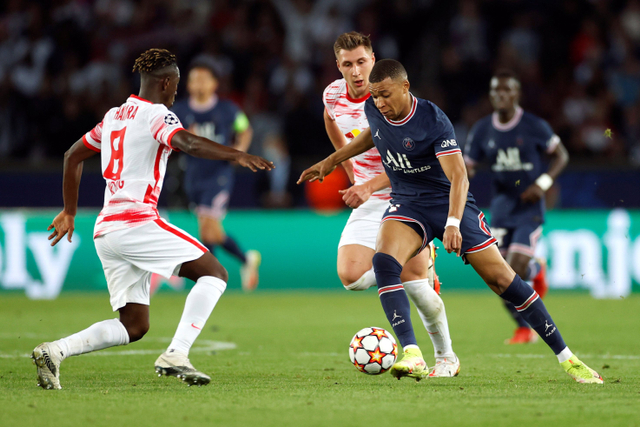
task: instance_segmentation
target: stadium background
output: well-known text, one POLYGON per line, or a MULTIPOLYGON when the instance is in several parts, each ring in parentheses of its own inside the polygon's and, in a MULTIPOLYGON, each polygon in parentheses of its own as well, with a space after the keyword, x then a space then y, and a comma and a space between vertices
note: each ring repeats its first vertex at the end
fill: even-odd
MULTIPOLYGON (((269 174, 240 171, 225 226, 248 248, 260 249, 264 256, 261 289, 341 289, 335 270, 336 245, 347 214, 335 191, 348 185, 344 176, 336 175, 322 186, 295 186, 299 172, 332 151, 323 126, 321 92, 327 84, 339 77, 331 45, 338 34, 355 29, 371 36, 377 58, 397 58, 407 66, 414 93, 437 103, 450 117, 462 142, 471 124, 491 111, 487 96, 489 78, 496 67, 510 67, 520 75, 523 87, 522 107, 548 120, 570 151, 570 165, 549 194, 550 211, 540 251, 549 256, 551 288, 588 290, 596 297, 620 298, 640 289, 640 113, 640 1, 523 1, 349 0, 170 1, 166 0, 61 0, 43 1, 7 0, 0 7, 0 289, 4 292, 24 293, 33 298, 54 298, 62 291, 107 291, 91 238, 92 225, 102 201, 104 185, 96 157, 85 163, 75 243, 51 249, 46 241, 46 228, 61 205, 62 153, 103 116, 104 112, 138 90, 138 82, 131 69, 134 58, 149 47, 165 47, 176 53, 184 75, 192 58, 203 53, 212 56, 222 77, 221 95, 237 102, 249 116, 255 132, 251 151, 273 160, 279 168, 269 174)), ((173 155, 160 204, 164 216, 195 234, 197 228, 181 190, 182 161, 173 155)), ((437 265, 446 289, 483 289, 479 279, 455 257, 441 253, 437 265)), ((487 207, 489 176, 482 170, 470 186, 480 205, 487 207)), ((230 288, 239 288, 235 261, 220 255, 231 274, 230 288)), ((186 96, 183 77, 178 97, 186 96)))

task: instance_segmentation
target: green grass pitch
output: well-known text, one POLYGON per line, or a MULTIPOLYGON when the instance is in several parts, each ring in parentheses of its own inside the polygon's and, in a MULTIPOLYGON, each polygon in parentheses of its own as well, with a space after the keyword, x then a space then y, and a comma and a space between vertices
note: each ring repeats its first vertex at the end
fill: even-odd
MULTIPOLYGON (((38 343, 70 334, 106 318, 113 317, 105 294, 66 295, 54 301, 31 301, 14 294, 0 297, 0 425, 5 427, 39 425, 64 426, 272 426, 339 426, 406 425, 459 426, 640 426, 640 295, 617 301, 595 300, 584 294, 551 292, 545 301, 572 350, 605 377, 605 386, 575 384, 561 369, 551 351, 541 342, 525 346, 507 346, 502 343, 514 329, 497 297, 489 293, 449 293, 444 294, 455 349, 463 364, 459 378, 396 381, 390 375, 368 376, 357 371, 348 360, 348 344, 353 334, 364 326, 381 326, 389 329, 375 292, 280 293, 228 294, 222 298, 196 344, 190 358, 196 367, 212 375, 212 383, 205 387, 188 387, 174 378, 156 377, 152 364, 171 338, 180 316, 185 295, 164 293, 153 298, 151 306, 151 332, 139 343, 67 359, 61 366, 62 391, 46 391, 36 387, 35 368, 25 356, 38 343)), ((433 365, 432 346, 415 312, 412 319, 428 363, 433 365)))

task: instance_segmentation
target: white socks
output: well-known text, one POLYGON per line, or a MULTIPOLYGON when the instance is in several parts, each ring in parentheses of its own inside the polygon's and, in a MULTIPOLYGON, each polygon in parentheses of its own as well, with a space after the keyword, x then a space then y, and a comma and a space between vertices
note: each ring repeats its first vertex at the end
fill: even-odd
POLYGON ((355 282, 351 284, 344 286, 346 290, 359 291, 365 290, 377 285, 376 279, 374 271, 372 266, 372 268, 366 272, 355 282))
POLYGON ((204 276, 199 278, 187 297, 183 314, 173 339, 168 348, 182 354, 188 355, 190 349, 196 339, 200 333, 217 302, 226 288, 226 283, 221 279, 211 276, 204 276))
POLYGON ((109 319, 93 324, 89 328, 67 337, 53 342, 61 348, 63 358, 121 345, 125 345, 129 343, 129 335, 123 324, 117 319, 109 319))
POLYGON ((404 289, 416 306, 424 325, 428 332, 434 347, 434 355, 436 359, 447 358, 454 358, 455 354, 453 351, 448 327, 448 323, 444 304, 440 297, 430 285, 428 279, 422 279, 403 283, 404 289))

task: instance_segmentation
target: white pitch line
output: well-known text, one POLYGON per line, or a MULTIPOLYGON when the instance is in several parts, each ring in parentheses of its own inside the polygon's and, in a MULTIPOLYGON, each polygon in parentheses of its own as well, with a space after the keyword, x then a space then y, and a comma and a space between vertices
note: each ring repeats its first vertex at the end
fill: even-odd
MULTIPOLYGON (((192 352, 201 353, 213 351, 233 350, 237 348, 237 344, 230 342, 224 342, 208 340, 201 340, 189 351, 192 352)), ((136 355, 141 355, 160 354, 166 350, 166 348, 161 349, 150 349, 128 350, 111 350, 92 352, 82 356, 113 356, 136 355)), ((16 353, 0 353, 0 358, 26 358, 30 357, 30 354, 20 354, 16 353)), ((155 341, 166 342, 171 340, 168 338, 157 338, 150 341, 155 341)))
MULTIPOLYGON (((631 360, 640 360, 640 355, 624 355, 606 354, 602 355, 586 354, 578 354, 581 358, 604 359, 631 360)), ((490 357, 503 358, 513 358, 511 357, 527 359, 541 358, 545 358, 550 357, 546 355, 534 354, 489 354, 490 357)))

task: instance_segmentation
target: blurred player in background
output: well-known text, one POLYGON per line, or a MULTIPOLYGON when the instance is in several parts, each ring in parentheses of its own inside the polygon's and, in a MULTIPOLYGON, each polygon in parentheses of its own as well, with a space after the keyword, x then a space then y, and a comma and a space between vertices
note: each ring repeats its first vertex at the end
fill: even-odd
MULTIPOLYGON (((569 158, 567 151, 547 122, 523 110, 519 105, 520 83, 513 72, 503 70, 496 73, 491 80, 489 93, 494 113, 478 121, 472 128, 468 138, 464 157, 470 178, 474 176, 477 163, 484 162, 490 163, 494 194, 491 205, 491 228, 502 254, 516 273, 525 280, 533 282, 533 289, 543 298, 547 291, 546 270, 546 260, 534 257, 536 243, 541 235, 545 209, 545 193, 566 166, 569 158), (551 159, 545 173, 545 155, 551 159)), ((512 338, 507 340, 508 345, 535 342, 538 337, 512 303, 502 300, 518 326, 512 338)))
MULTIPOLYGON (((234 165, 225 162, 187 156, 184 186, 191 203, 196 206, 200 238, 205 246, 214 254, 216 246, 220 246, 243 264, 240 271, 243 291, 253 291, 258 284, 258 269, 261 262, 261 254, 255 250, 243 251, 233 237, 226 233, 222 226, 234 184, 234 165)), ((195 134, 218 142, 244 152, 248 151, 252 137, 252 130, 248 118, 233 102, 219 98, 216 93, 219 81, 214 65, 208 56, 200 56, 192 63, 188 76, 187 84, 188 98, 177 102, 172 109, 188 130, 195 134)))
MULTIPOLYGON (((346 290, 364 290, 376 285, 372 264, 380 222, 391 198, 390 182, 385 171, 378 151, 375 147, 342 164, 355 186, 341 192, 345 203, 353 209, 339 242, 337 267, 339 276, 346 290)), ((365 101, 369 98, 369 75, 375 62, 375 58, 369 37, 356 32, 351 32, 340 35, 334 44, 337 66, 343 77, 330 84, 324 91, 323 100, 325 105, 324 118, 327 133, 336 150, 340 149, 369 126, 364 110, 365 101)), ((413 301, 434 345, 436 364, 430 375, 437 377, 452 377, 459 373, 460 363, 452 348, 444 304, 439 295, 439 283, 434 271, 435 247, 431 244, 428 249, 407 263, 401 275, 404 288, 413 301)))
POLYGON ((343 161, 375 147, 379 150, 392 185, 392 201, 384 215, 378 236, 373 262, 381 305, 403 348, 403 357, 391 367, 390 373, 399 379, 405 376, 420 379, 426 376, 427 368, 416 340, 410 317, 410 305, 401 280, 403 266, 427 247, 429 242, 435 238, 441 239, 448 253, 454 252, 473 268, 494 292, 513 304, 523 317, 536 331, 554 353, 565 372, 579 383, 603 384, 601 376, 581 362, 569 349, 539 295, 518 276, 500 254, 483 214, 476 206, 473 196, 468 191, 469 185, 464 161, 450 120, 434 103, 412 96, 406 70, 398 61, 385 59, 375 63, 369 78, 371 97, 365 103, 365 112, 370 126, 344 147, 302 173, 299 181, 322 179, 343 161))
POLYGON ((104 206, 97 219, 94 231, 95 246, 104 269, 113 310, 119 312, 119 319, 111 319, 96 323, 84 330, 53 342, 42 343, 33 350, 32 357, 37 367, 39 386, 48 389, 60 389, 60 364, 67 357, 137 341, 149 330, 149 290, 151 273, 168 277, 174 274, 196 281, 187 298, 182 316, 174 337, 168 348, 154 363, 158 375, 172 375, 191 385, 209 384, 210 377, 194 368, 188 358, 189 351, 226 287, 227 271, 199 241, 161 218, 157 210, 157 203, 162 187, 168 158, 173 149, 204 158, 235 162, 254 171, 261 169, 271 170, 273 163, 195 135, 185 130, 180 121, 168 108, 173 104, 180 76, 174 55, 163 49, 150 49, 137 58, 133 69, 141 74, 140 96, 131 95, 125 103, 108 111, 101 122, 74 144, 65 155, 63 178, 64 210, 55 217, 49 228, 54 230, 50 237, 54 246, 66 235, 71 242, 78 199, 78 191, 84 160, 100 152, 103 176, 106 182, 104 206))

